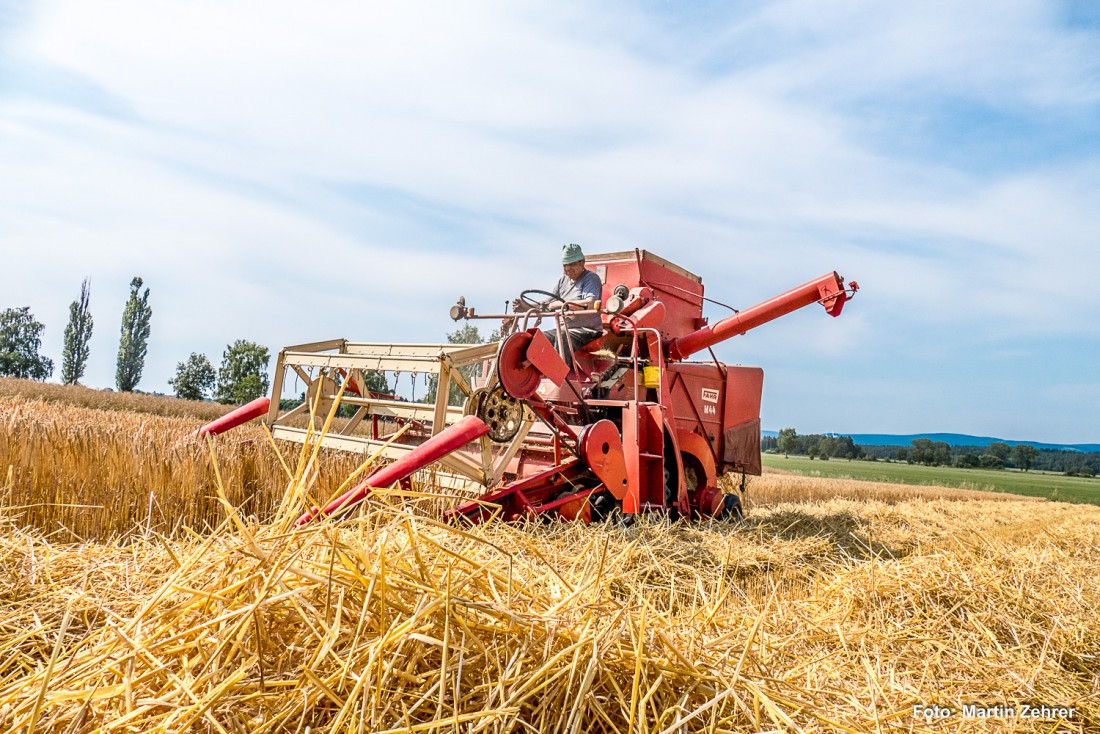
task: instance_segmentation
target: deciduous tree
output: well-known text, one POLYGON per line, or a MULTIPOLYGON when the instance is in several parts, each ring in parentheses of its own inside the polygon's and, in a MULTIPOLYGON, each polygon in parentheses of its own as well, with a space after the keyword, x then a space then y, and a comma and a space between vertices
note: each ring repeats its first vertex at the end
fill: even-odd
POLYGON ((215 399, 224 403, 244 404, 266 393, 269 383, 267 368, 270 358, 269 350, 257 343, 245 340, 237 340, 226 348, 218 374, 215 399))
POLYGON ((28 306, 0 311, 0 375, 42 381, 51 376, 53 371, 53 361, 38 353, 41 346, 41 336, 45 326, 36 321, 28 306))
POLYGON ((986 454, 980 455, 979 461, 982 468, 999 470, 1004 468, 1004 463, 1002 459, 992 454, 986 454))
POLYGON ((1013 462, 1015 466, 1025 472, 1030 470, 1039 455, 1039 450, 1033 446, 1025 444, 1016 444, 1012 450, 1013 462))
POLYGON ((198 353, 192 353, 187 360, 177 364, 175 377, 167 382, 172 386, 178 398, 190 400, 203 400, 213 391, 216 381, 216 374, 212 365, 206 356, 198 353))
POLYGON ((930 439, 924 438, 919 438, 911 441, 912 447, 910 454, 913 463, 932 464, 934 460, 934 454, 933 443, 930 439))
POLYGON ((89 310, 90 290, 90 283, 87 278, 82 282, 79 300, 70 304, 70 318, 64 333, 64 344, 62 358, 61 380, 63 384, 77 384, 84 373, 89 355, 89 342, 93 327, 93 320, 89 310))
POLYGON ((786 456, 796 452, 797 448, 797 434, 795 428, 783 428, 778 432, 777 445, 780 451, 786 456))

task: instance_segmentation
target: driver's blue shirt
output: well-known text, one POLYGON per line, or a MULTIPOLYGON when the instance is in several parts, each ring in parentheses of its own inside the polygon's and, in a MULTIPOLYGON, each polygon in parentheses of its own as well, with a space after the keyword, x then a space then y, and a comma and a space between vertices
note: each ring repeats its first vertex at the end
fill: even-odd
MULTIPOLYGON (((586 269, 578 280, 574 282, 568 276, 563 275, 556 285, 553 293, 566 301, 601 300, 602 294, 602 284, 598 275, 593 271, 586 269)), ((587 328, 602 330, 602 322, 599 314, 593 313, 567 317, 566 327, 570 329, 587 328)))

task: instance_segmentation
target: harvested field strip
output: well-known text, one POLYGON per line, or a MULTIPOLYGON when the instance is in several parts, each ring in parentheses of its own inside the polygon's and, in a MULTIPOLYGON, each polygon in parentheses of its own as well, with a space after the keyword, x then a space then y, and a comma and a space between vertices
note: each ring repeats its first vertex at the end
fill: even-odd
POLYGON ((895 484, 907 486, 932 485, 1032 496, 1058 501, 1077 502, 1100 505, 1100 478, 1072 477, 1054 473, 1035 471, 1024 472, 1013 469, 995 470, 923 465, 881 461, 875 462, 834 460, 830 461, 812 460, 805 457, 763 454, 764 469, 813 477, 826 477, 845 480, 895 484))
POLYGON ((1100 568, 1100 510, 1052 503, 909 501, 893 504, 834 500, 818 505, 783 505, 759 512, 744 526, 671 527, 655 521, 625 527, 580 525, 449 527, 404 505, 375 504, 353 521, 287 532, 285 522, 220 529, 204 540, 57 547, 36 533, 12 528, 4 537, 0 570, 6 609, 0 627, 0 720, 5 730, 96 732, 107 725, 141 731, 530 731, 943 731, 942 723, 913 719, 914 704, 1049 702, 1077 707, 1077 717, 1065 722, 965 721, 965 731, 1095 731, 1100 724, 1100 568))
MULTIPOLYGON (((748 477, 745 498, 748 508, 769 506, 786 502, 810 502, 838 498, 879 501, 890 504, 916 499, 996 502, 1003 501, 1018 502, 1022 501, 1043 502, 1042 498, 930 485, 915 485, 834 478, 811 477, 774 470, 765 467, 763 477, 748 477)), ((738 485, 739 476, 728 475, 719 480, 730 492, 738 485)))

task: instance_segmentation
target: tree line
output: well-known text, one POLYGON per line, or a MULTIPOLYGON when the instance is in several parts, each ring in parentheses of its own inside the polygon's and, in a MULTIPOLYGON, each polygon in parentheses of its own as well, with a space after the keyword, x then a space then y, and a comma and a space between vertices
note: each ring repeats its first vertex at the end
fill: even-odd
MULTIPOLYGON (((179 398, 194 400, 212 399, 225 403, 243 403, 265 394, 269 386, 267 367, 270 356, 269 349, 254 342, 239 339, 226 347, 217 372, 204 354, 194 353, 178 364, 174 376, 167 381, 179 398)), ((55 362, 40 353, 44 325, 36 320, 29 307, 7 308, 0 313, 0 375, 42 381, 52 376, 55 362)), ((149 302, 150 290, 139 276, 131 279, 129 296, 123 310, 116 366, 115 386, 120 392, 133 392, 142 378, 151 328, 152 308, 149 302)), ((82 281, 79 298, 70 305, 70 316, 64 335, 60 377, 62 384, 77 385, 84 374, 90 352, 89 345, 94 323, 90 309, 90 280, 82 281)))
POLYGON ((778 432, 778 437, 762 437, 762 450, 821 459, 838 458, 875 460, 888 460, 932 466, 952 466, 962 468, 1004 469, 1013 468, 1023 471, 1039 470, 1082 476, 1094 476, 1100 474, 1100 453, 1037 448, 1026 444, 1009 445, 1002 442, 994 442, 986 446, 951 446, 945 442, 922 438, 913 440, 909 446, 876 446, 855 444, 850 436, 810 435, 799 436, 793 428, 785 428, 778 432))
POLYGON ((862 447, 855 444, 850 436, 837 436, 817 434, 799 436, 794 428, 784 428, 778 432, 778 437, 762 437, 761 449, 777 451, 786 455, 800 455, 827 460, 831 458, 858 459, 863 457, 862 447))

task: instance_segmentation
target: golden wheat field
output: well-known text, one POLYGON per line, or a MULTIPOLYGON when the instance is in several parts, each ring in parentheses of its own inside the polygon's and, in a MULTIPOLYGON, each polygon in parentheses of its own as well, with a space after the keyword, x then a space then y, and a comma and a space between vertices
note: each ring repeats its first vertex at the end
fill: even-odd
POLYGON ((669 525, 654 517, 634 524, 455 527, 441 522, 427 482, 412 496, 383 491, 350 521, 290 529, 307 495, 327 497, 356 469, 357 460, 274 447, 259 428, 229 435, 210 446, 185 438, 205 417, 108 405, 0 385, 0 730, 15 732, 898 732, 1100 732, 1100 508, 929 487, 913 488, 767 474, 749 484, 749 516, 743 524, 669 525), (1023 705, 1073 708, 1029 718, 1023 705))

